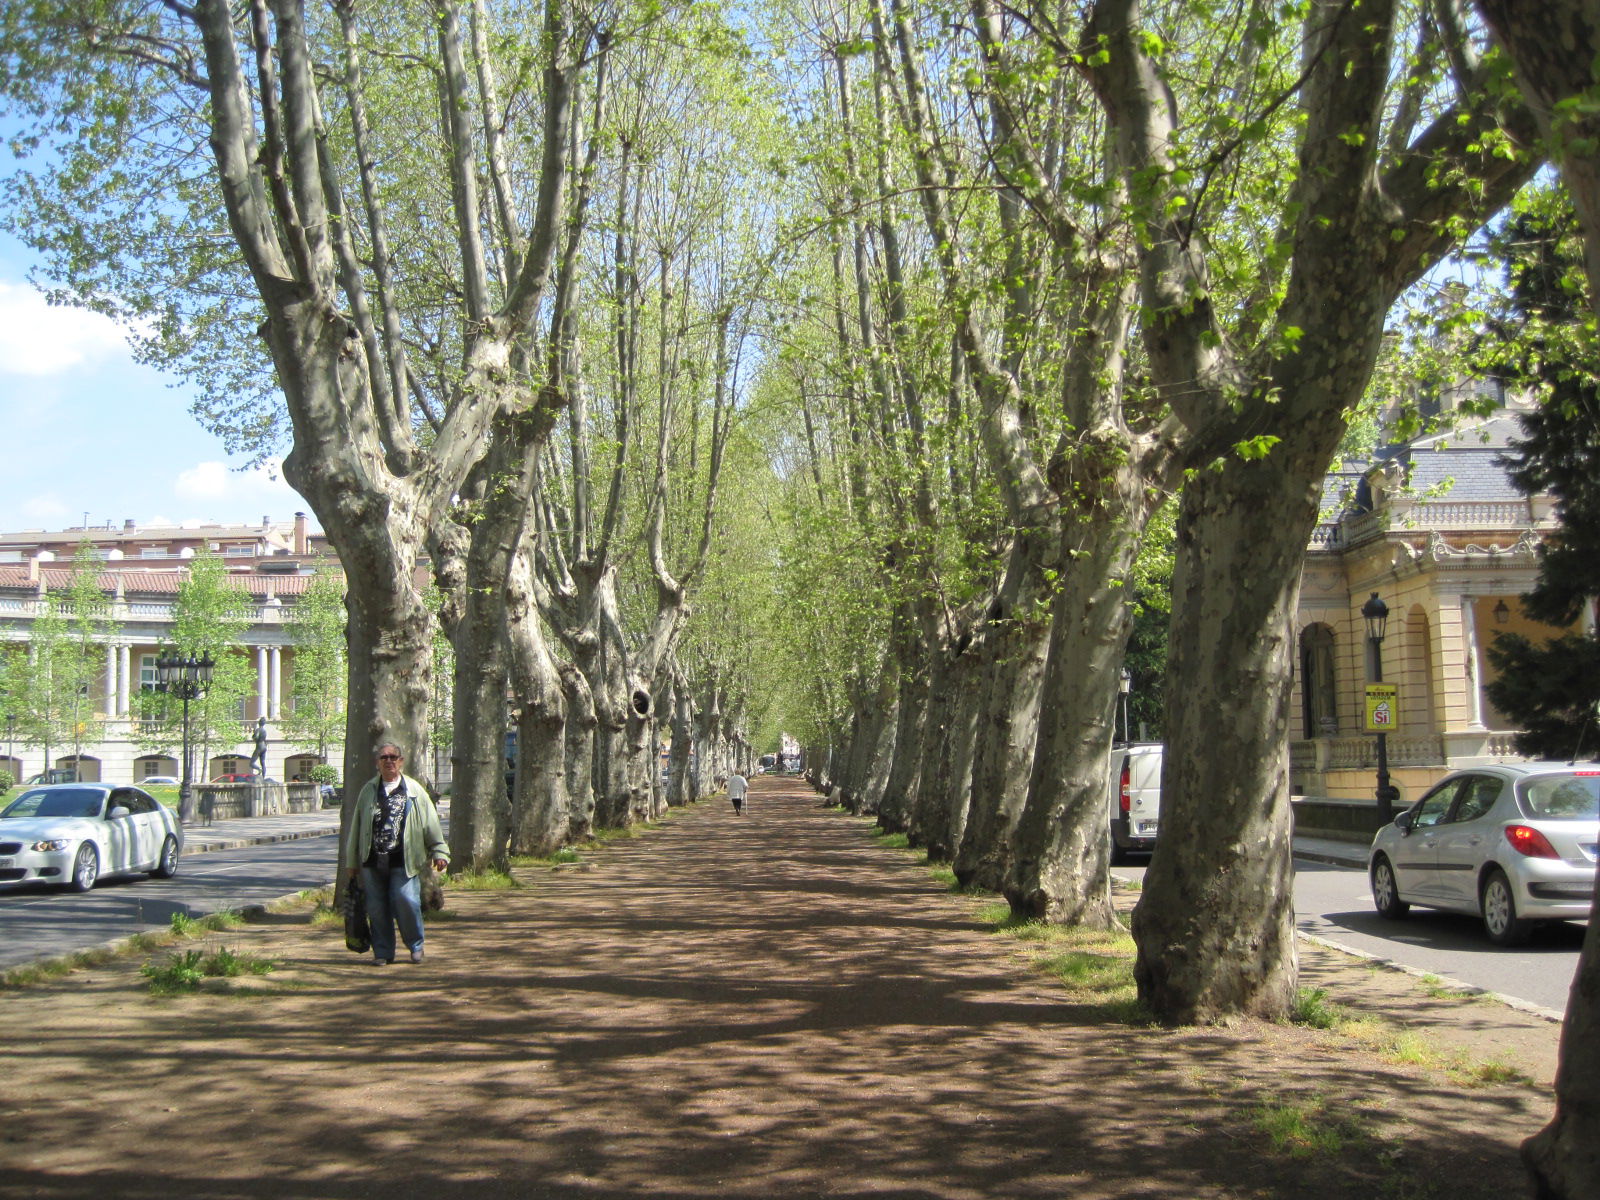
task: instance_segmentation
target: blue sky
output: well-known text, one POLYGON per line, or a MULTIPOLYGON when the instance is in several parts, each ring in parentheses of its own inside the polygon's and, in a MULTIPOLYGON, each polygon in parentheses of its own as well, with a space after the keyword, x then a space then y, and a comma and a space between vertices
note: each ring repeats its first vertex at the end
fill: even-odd
POLYGON ((240 472, 217 438, 204 431, 189 413, 190 395, 155 370, 135 363, 120 331, 106 318, 82 311, 49 306, 27 281, 32 252, 0 233, 0 442, 6 449, 0 467, 0 532, 27 529, 62 530, 81 526, 110 524, 248 523, 291 520, 294 513, 311 509, 273 469, 240 472))

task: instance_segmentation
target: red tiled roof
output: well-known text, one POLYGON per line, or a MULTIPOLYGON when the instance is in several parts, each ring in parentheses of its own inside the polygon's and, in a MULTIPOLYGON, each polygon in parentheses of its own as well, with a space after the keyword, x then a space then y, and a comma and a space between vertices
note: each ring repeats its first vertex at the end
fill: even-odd
MULTIPOLYGON (((125 595, 135 595, 175 597, 188 573, 180 569, 167 571, 145 570, 105 571, 98 576, 101 589, 108 594, 115 594, 119 582, 125 595)), ((224 575, 225 585, 247 593, 258 601, 272 596, 296 598, 304 594, 315 576, 309 575, 239 574, 224 575)), ((28 565, 0 564, 0 590, 13 589, 33 590, 37 585, 30 579, 28 565)), ((70 587, 73 570, 70 566, 40 566, 39 573, 49 590, 62 591, 70 587)), ((336 565, 326 564, 320 570, 338 574, 336 565)))

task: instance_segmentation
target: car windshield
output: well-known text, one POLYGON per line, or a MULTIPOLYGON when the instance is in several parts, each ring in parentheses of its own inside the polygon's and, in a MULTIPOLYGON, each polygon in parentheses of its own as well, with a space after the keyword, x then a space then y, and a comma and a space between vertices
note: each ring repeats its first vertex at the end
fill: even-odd
POLYGON ((0 813, 0 819, 53 817, 72 818, 94 818, 100 815, 104 797, 104 792, 85 788, 54 788, 49 790, 37 789, 23 793, 0 813))
POLYGON ((1531 818, 1559 820, 1594 820, 1600 817, 1600 770, 1541 776, 1524 781, 1521 790, 1524 811, 1531 818))

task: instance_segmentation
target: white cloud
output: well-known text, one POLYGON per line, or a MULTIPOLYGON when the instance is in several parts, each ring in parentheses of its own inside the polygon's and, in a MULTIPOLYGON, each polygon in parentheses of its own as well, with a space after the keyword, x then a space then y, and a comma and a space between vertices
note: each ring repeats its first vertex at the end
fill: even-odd
POLYGON ((305 502, 283 479, 279 460, 271 460, 262 466, 241 471, 229 467, 224 461, 202 461, 179 473, 173 487, 173 495, 181 502, 204 506, 208 519, 220 519, 230 522, 249 523, 261 516, 270 516, 275 520, 287 520, 292 512, 305 509, 305 502))
POLYGON ((204 502, 225 497, 230 487, 230 473, 225 463, 215 461, 200 463, 180 473, 174 487, 174 494, 181 499, 204 502))
POLYGON ((48 305, 43 296, 28 286, 0 281, 0 372, 33 377, 53 376, 93 362, 109 358, 127 358, 128 349, 124 336, 111 319, 82 309, 48 305))

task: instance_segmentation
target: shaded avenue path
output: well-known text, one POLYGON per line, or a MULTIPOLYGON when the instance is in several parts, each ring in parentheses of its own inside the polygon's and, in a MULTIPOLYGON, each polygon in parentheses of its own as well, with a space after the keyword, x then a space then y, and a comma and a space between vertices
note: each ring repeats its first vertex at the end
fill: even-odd
POLYGON ((1270 1153, 1249 1117, 1263 1097, 1346 1092, 1387 1108, 1413 1161, 1451 1197, 1506 1194, 1520 1178, 1512 1148, 1548 1115, 1545 1106, 1490 1088, 1466 1103, 1434 1077, 1375 1065, 1346 1047, 1271 1028, 1174 1032, 1113 1025, 1078 1007, 974 922, 970 902, 948 895, 903 853, 878 846, 863 821, 824 810, 800 780, 760 779, 742 819, 721 799, 678 814, 657 830, 598 852, 581 869, 524 872, 525 887, 509 893, 450 893, 451 916, 429 925, 428 963, 375 969, 299 917, 243 931, 231 944, 285 961, 258 992, 152 1001, 131 989, 127 965, 87 973, 58 988, 0 996, 10 1030, 43 1026, 43 1036, 0 1045, 0 1197, 258 1198, 741 1197, 875 1196, 961 1198, 1368 1196, 1393 1168, 1362 1153, 1360 1171, 1270 1153), (93 1019, 70 1019, 68 997, 93 1019))

